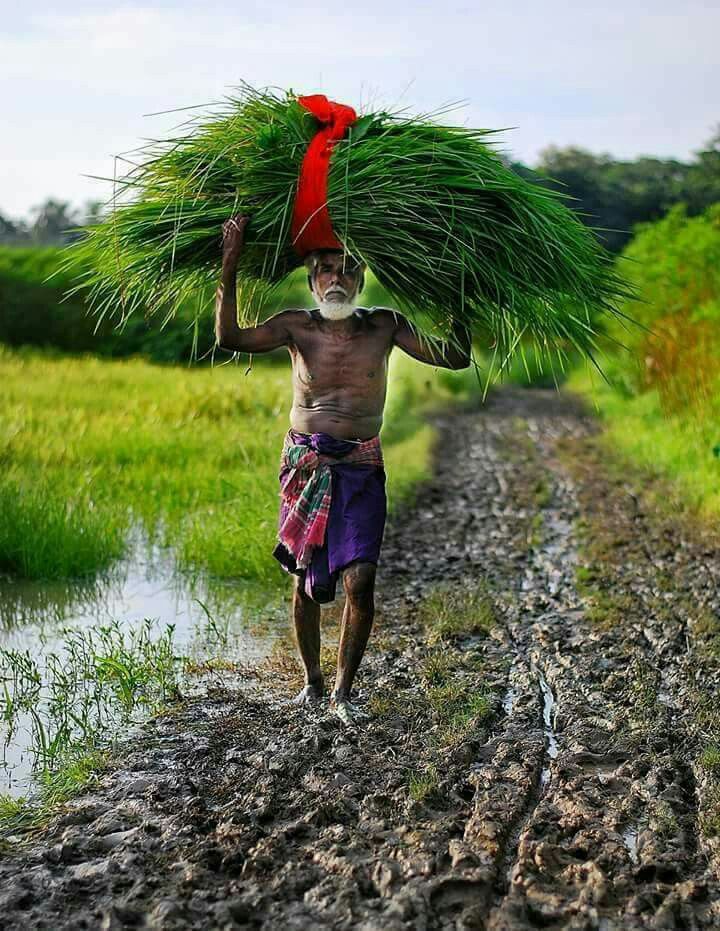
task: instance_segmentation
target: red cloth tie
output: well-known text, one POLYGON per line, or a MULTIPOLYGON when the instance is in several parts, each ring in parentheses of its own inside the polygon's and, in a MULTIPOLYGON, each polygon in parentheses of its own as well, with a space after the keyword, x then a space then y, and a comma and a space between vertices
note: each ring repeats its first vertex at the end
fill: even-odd
POLYGON ((343 245, 335 235, 327 206, 328 173, 332 149, 335 143, 344 137, 348 129, 357 119, 356 111, 351 107, 331 101, 324 95, 310 95, 298 97, 298 103, 315 116, 322 125, 309 144, 300 169, 291 227, 291 235, 293 246, 301 256, 318 249, 342 249, 343 245))

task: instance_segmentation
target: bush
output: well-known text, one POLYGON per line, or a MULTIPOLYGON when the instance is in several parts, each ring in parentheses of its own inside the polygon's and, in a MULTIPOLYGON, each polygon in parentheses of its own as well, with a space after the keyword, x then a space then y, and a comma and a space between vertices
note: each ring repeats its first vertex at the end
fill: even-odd
POLYGON ((625 273, 637 286, 642 300, 629 303, 624 310, 650 330, 613 328, 612 335, 622 340, 632 352, 618 358, 616 365, 623 384, 635 393, 657 389, 665 413, 673 413, 710 404, 720 382, 720 204, 716 204, 699 216, 690 218, 683 205, 676 206, 659 222, 637 226, 637 236, 626 249, 620 261, 625 273))
POLYGON ((629 304, 626 311, 650 330, 613 328, 612 335, 624 341, 630 352, 614 352, 604 367, 612 384, 593 387, 579 370, 573 376, 570 386, 595 399, 607 423, 606 440, 629 463, 640 466, 649 475, 672 479, 683 501, 715 522, 720 514, 720 203, 691 219, 683 206, 674 207, 662 221, 637 227, 637 233, 620 260, 639 291, 642 301, 629 304))
POLYGON ((212 295, 199 296, 208 305, 207 326, 200 331, 194 326, 195 307, 186 307, 163 328, 161 319, 136 316, 118 327, 118 317, 100 322, 89 314, 84 300, 78 296, 64 297, 73 284, 68 276, 59 270, 64 250, 54 247, 34 248, 0 247, 0 342, 13 346, 27 345, 56 348, 66 352, 90 352, 109 357, 122 357, 139 354, 158 362, 188 361, 194 353, 201 356, 213 347, 212 295))

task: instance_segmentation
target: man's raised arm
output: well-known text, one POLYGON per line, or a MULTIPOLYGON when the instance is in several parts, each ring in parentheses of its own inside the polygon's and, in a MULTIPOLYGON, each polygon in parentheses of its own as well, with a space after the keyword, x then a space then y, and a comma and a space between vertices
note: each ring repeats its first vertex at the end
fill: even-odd
POLYGON ((260 353, 267 352, 288 344, 287 313, 279 313, 261 325, 254 327, 239 327, 237 320, 237 300, 236 296, 238 259, 244 243, 244 231, 250 217, 237 214, 223 225, 223 249, 221 282, 216 293, 215 335, 218 346, 223 349, 234 352, 260 353))
POLYGON ((435 350, 428 342, 422 340, 405 317, 398 316, 398 325, 394 335, 394 344, 412 357, 422 362, 436 366, 455 370, 469 367, 471 360, 471 337, 468 329, 457 322, 453 323, 451 330, 451 338, 443 344, 442 349, 435 350))

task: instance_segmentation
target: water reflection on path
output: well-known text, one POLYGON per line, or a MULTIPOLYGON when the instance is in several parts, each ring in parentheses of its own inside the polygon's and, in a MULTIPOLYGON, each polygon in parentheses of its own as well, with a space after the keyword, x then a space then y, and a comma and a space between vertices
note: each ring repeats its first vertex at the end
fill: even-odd
MULTIPOLYGON (((131 557, 104 576, 92 581, 27 581, 0 577, 0 648, 28 651, 41 662, 43 655, 59 651, 63 629, 93 627, 117 621, 123 629, 134 629, 146 618, 156 619, 160 630, 168 624, 175 624, 175 643, 180 653, 200 658, 207 649, 209 631, 207 614, 200 602, 204 604, 220 629, 227 634, 226 656, 252 665, 262 660, 269 652, 274 642, 287 628, 286 598, 281 594, 244 583, 215 582, 204 579, 191 580, 177 572, 172 554, 137 536, 131 547, 131 557)), ((19 739, 5 746, 5 766, 0 755, 0 793, 23 794, 29 788, 31 760, 19 739)), ((0 743, 5 736, 0 721, 0 743)))

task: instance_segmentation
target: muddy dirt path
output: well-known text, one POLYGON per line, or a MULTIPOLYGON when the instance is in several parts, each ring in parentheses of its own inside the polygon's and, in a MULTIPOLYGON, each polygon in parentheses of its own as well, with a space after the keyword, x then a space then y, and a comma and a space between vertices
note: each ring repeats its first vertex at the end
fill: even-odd
POLYGON ((9 928, 436 929, 686 929, 720 927, 720 795, 711 774, 695 762, 703 746, 717 738, 720 552, 715 544, 645 511, 641 490, 623 475, 608 475, 586 440, 596 428, 570 399, 551 393, 503 390, 481 411, 442 418, 436 477, 387 533, 376 631, 359 678, 359 702, 372 716, 361 729, 347 730, 325 711, 305 712, 288 705, 294 666, 281 653, 241 691, 219 687, 149 724, 95 790, 78 799, 30 846, 0 858, 0 926, 9 928))

